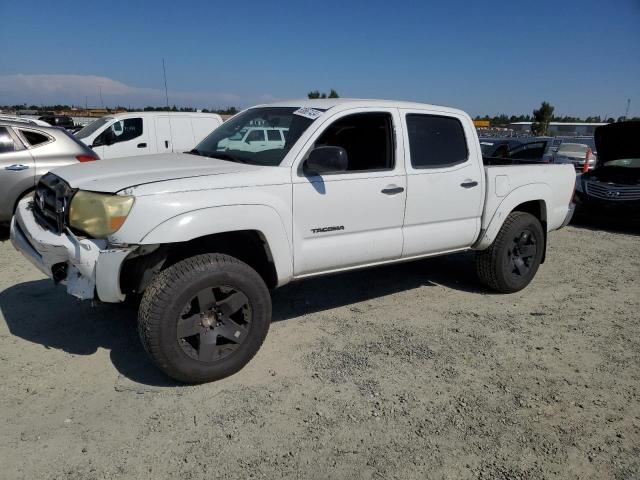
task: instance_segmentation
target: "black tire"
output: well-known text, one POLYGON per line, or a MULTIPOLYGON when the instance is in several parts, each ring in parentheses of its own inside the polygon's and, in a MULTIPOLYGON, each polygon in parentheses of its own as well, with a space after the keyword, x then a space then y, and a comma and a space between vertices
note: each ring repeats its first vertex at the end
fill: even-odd
POLYGON ((542 260, 545 246, 545 239, 543 229, 539 220, 531 214, 517 211, 509 214, 493 243, 485 250, 476 253, 476 266, 478 277, 483 284, 492 289, 502 293, 511 293, 519 291, 526 287, 534 277, 542 260))
POLYGON ((183 260, 158 273, 144 292, 138 314, 138 329, 142 343, 154 364, 171 377, 184 383, 201 383, 221 379, 235 373, 248 363, 260 348, 268 332, 271 319, 271 300, 268 289, 260 275, 246 264, 230 256, 219 254, 203 254, 183 260))

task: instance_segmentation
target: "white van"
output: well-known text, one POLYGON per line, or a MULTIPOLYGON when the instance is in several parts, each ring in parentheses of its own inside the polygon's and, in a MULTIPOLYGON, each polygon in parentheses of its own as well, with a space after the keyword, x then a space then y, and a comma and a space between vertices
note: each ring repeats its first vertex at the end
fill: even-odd
POLYGON ((90 147, 103 159, 171 152, 177 153, 191 150, 210 133, 223 123, 219 114, 207 113, 183 112, 129 112, 110 115, 97 119, 76 133, 76 137, 90 147))

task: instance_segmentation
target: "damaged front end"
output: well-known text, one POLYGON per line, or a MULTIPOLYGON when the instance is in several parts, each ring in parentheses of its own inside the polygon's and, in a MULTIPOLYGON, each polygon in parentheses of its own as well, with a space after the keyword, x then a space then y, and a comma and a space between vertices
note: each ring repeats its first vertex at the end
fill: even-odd
POLYGON ((51 226, 41 224, 34 211, 33 199, 26 198, 19 203, 11 225, 11 239, 13 246, 44 274, 50 277, 57 283, 65 284, 68 293, 81 300, 96 299, 105 302, 117 303, 123 301, 125 297, 119 285, 120 271, 123 261, 139 247, 135 246, 111 246, 105 239, 78 238, 67 228, 57 233, 58 222, 51 222, 51 226))

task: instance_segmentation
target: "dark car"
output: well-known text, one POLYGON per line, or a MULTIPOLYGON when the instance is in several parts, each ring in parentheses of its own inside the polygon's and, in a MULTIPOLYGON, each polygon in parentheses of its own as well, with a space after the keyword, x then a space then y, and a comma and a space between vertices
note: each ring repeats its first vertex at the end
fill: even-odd
POLYGON ((596 165, 594 169, 577 177, 575 201, 577 205, 577 213, 581 215, 605 218, 620 218, 633 223, 640 223, 640 121, 630 121, 606 125, 596 128, 594 137, 598 153, 596 165))
POLYGON ((46 122, 52 126, 63 128, 70 131, 76 131, 82 128, 81 126, 76 126, 71 116, 63 115, 45 115, 40 117, 39 116, 39 120, 46 122))
POLYGON ((483 157, 504 157, 508 155, 511 149, 521 144, 523 142, 510 138, 479 138, 483 157))
MULTIPOLYGON (((553 146, 554 138, 550 137, 528 137, 515 140, 510 140, 515 143, 512 145, 500 145, 495 148, 493 154, 485 153, 485 148, 482 147, 485 163, 492 164, 531 163, 553 163, 553 146)), ((488 139, 487 143, 495 140, 493 139, 488 139)))

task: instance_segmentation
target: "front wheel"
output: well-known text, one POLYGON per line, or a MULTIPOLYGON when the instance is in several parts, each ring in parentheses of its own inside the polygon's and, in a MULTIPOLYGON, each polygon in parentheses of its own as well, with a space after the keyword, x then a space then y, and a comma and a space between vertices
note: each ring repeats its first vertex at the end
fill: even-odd
POLYGON ((483 284, 502 293, 513 293, 525 288, 531 281, 535 275, 541 262, 545 246, 544 232, 539 220, 531 214, 523 212, 512 212, 505 221, 492 245, 485 250, 477 252, 476 259, 477 274, 483 284))
POLYGON ((218 254, 206 254, 185 259, 160 272, 146 289, 141 302, 138 317, 138 327, 142 344, 154 363, 170 377, 186 383, 199 383, 217 380, 235 373, 250 361, 262 344, 267 334, 271 318, 271 300, 267 286, 257 272, 244 263, 230 256, 218 254))

